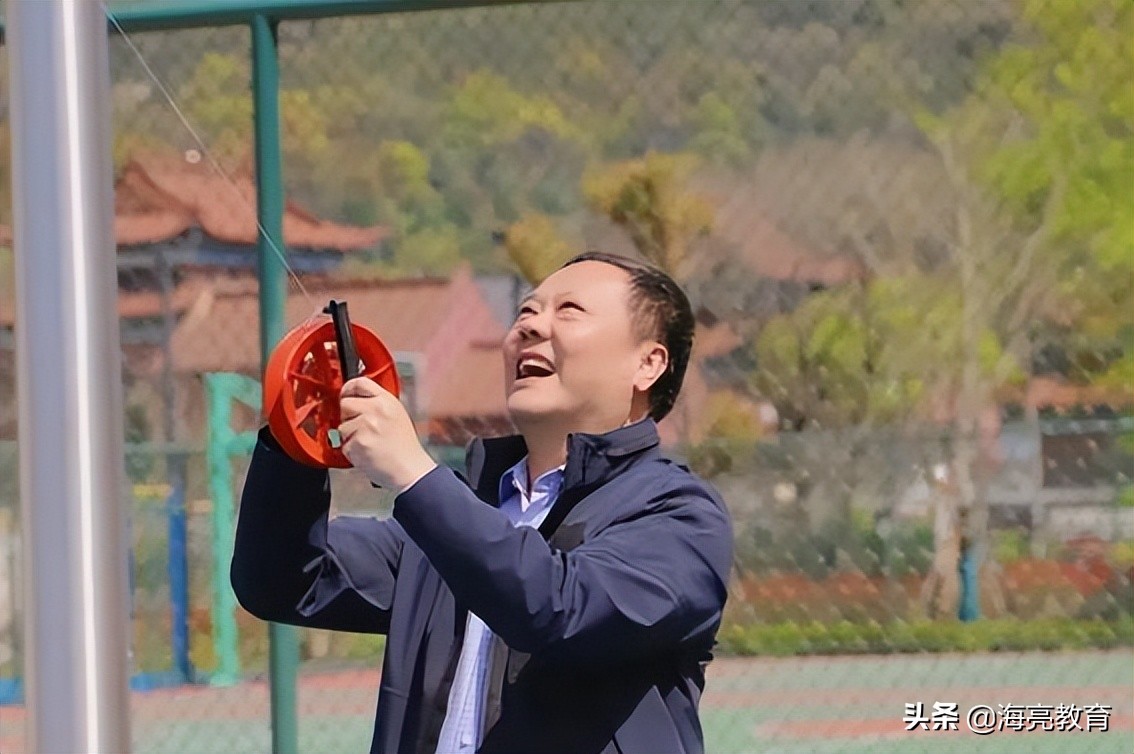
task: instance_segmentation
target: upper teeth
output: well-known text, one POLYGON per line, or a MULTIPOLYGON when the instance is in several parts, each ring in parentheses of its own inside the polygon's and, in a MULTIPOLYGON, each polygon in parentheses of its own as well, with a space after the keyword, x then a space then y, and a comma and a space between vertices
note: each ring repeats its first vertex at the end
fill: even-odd
POLYGON ((532 357, 528 357, 521 360, 519 364, 519 371, 522 373, 532 368, 547 371, 553 371, 550 363, 542 359, 532 357))

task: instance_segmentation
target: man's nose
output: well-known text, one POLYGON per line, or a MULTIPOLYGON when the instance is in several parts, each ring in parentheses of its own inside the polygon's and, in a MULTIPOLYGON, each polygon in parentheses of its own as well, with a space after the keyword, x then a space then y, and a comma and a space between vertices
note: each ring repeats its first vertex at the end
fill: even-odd
POLYGON ((532 340, 541 339, 545 337, 540 329, 529 322, 522 323, 519 328, 521 340, 532 340))
POLYGON ((544 339, 548 338, 549 320, 542 311, 541 313, 528 316, 518 325, 521 337, 525 339, 544 339))

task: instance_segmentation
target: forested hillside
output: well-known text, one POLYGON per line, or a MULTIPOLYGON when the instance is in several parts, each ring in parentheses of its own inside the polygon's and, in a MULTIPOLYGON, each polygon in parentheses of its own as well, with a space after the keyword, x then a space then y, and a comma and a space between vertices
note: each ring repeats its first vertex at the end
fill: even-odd
MULTIPOLYGON (((399 230, 392 261, 405 268, 443 269, 463 255, 483 269, 499 268, 504 258, 493 251, 492 234, 532 212, 560 218, 565 232, 579 224, 572 216, 585 206, 580 180, 587 168, 656 151, 695 153, 708 168, 748 176, 760 157, 804 138, 844 139, 860 131, 904 149, 923 141, 911 117, 918 107, 940 112, 964 99, 977 65, 1010 34, 1014 9, 1001 1, 970 4, 854 1, 833 3, 669 2, 585 2, 286 23, 281 27, 282 106, 288 182, 291 193, 322 214, 357 223, 389 223, 399 230)), ((228 160, 248 159, 250 146, 249 41, 243 29, 136 35, 135 42, 212 151, 228 160)), ((194 146, 126 45, 114 44, 116 155, 120 161, 140 145, 194 146)))

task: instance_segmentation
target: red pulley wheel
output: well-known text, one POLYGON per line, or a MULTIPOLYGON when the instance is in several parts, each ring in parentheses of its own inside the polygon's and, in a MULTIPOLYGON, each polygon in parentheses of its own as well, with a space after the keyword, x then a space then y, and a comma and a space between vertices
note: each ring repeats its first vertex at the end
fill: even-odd
MULTIPOLYGON (((336 430, 341 422, 339 398, 343 380, 334 325, 330 318, 319 317, 308 321, 286 334, 273 351, 266 367, 263 385, 263 408, 273 435, 290 457, 303 464, 318 468, 350 468, 351 464, 339 447, 336 430)), ((369 377, 395 396, 400 393, 400 385, 393 356, 374 332, 357 324, 351 324, 350 328, 361 367, 359 375, 369 377)))

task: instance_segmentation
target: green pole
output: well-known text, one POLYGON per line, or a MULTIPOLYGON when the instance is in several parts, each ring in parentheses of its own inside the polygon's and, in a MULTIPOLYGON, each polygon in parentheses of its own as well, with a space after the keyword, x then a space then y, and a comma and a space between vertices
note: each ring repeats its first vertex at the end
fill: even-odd
MULTIPOLYGON (((261 373, 267 364, 272 350, 284 334, 284 314, 286 295, 286 275, 283 261, 275 250, 284 250, 283 227, 283 193, 278 86, 279 78, 276 24, 263 14, 253 16, 250 26, 252 35, 255 150, 257 171, 258 217, 261 227, 258 249, 260 299, 261 373)), ((271 623, 269 627, 269 652, 272 746, 273 754, 297 754, 296 681, 298 662, 298 640, 294 627, 271 623)))
POLYGON ((217 669, 209 678, 213 686, 231 686, 240 682, 239 641, 236 619, 236 600, 228 577, 233 554, 235 509, 233 494, 231 460, 234 455, 248 456, 255 444, 255 432, 235 433, 232 429, 231 412, 233 401, 239 401, 258 412, 261 408, 261 384, 244 375, 225 373, 209 373, 203 376, 208 409, 208 439, 206 453, 210 493, 212 504, 213 555, 213 611, 212 620, 214 653, 217 659, 217 669))

